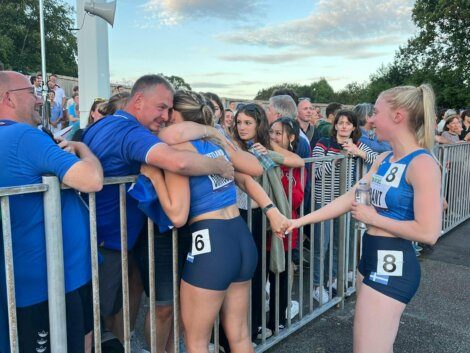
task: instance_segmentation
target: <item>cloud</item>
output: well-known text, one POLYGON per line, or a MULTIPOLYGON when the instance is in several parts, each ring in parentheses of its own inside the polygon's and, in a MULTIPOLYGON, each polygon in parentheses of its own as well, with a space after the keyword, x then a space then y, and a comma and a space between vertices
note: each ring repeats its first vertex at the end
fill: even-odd
POLYGON ((260 83, 259 81, 255 81, 241 80, 242 81, 237 81, 237 83, 232 83, 210 82, 190 82, 191 87, 199 89, 216 89, 227 88, 231 88, 235 86, 259 85, 260 83))
POLYGON ((264 0, 201 0, 147 0, 143 7, 147 14, 147 20, 150 21, 152 20, 163 25, 174 25, 188 19, 197 20, 212 19, 219 19, 235 21, 242 20, 240 13, 249 13, 253 14, 260 13, 264 0))
POLYGON ((400 44, 415 30, 411 20, 411 11, 415 0, 390 0, 386 1, 368 0, 320 0, 312 12, 307 17, 278 24, 254 29, 246 29, 231 33, 221 34, 217 38, 227 43, 263 47, 275 51, 275 55, 256 55, 232 58, 229 54, 220 58, 229 61, 250 61, 266 63, 276 63, 299 60, 305 58, 317 56, 336 56, 357 59, 370 58, 385 55, 382 47, 400 44))

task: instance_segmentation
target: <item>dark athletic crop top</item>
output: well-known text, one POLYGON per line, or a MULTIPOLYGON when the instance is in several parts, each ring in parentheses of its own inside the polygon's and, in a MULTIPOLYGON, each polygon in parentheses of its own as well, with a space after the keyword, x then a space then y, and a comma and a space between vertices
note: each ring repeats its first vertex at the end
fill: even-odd
POLYGON ((393 152, 386 156, 380 165, 377 172, 372 176, 371 185, 371 202, 375 207, 378 213, 383 216, 397 220, 414 220, 414 210, 413 206, 414 196, 414 192, 413 188, 406 180, 406 172, 413 158, 422 154, 430 154, 427 150, 421 149, 413 152, 395 162, 390 162, 393 152))
MULTIPOLYGON (((236 204, 236 189, 234 181, 229 179, 224 178, 219 175, 206 175, 202 176, 194 176, 189 178, 191 198, 190 196, 190 202, 189 219, 201 214, 220 209, 231 205, 236 204)), ((198 153, 211 158, 215 158, 222 156, 229 160, 229 158, 221 148, 212 142, 203 140, 190 141, 196 149, 198 153)))

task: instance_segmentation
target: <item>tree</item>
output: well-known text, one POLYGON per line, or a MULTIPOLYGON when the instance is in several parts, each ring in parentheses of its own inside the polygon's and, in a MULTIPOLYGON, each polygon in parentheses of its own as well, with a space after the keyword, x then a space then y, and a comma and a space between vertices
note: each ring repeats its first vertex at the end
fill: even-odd
MULTIPOLYGON (((0 60, 4 63, 6 68, 26 73, 39 72, 41 68, 40 34, 39 15, 39 0, 1 0, 0 13, 0 60)), ((44 0, 44 8, 46 39, 46 57, 47 71, 77 77, 77 44, 76 39, 70 28, 74 27, 74 22, 71 16, 73 12, 71 7, 67 5, 61 0, 44 0)))
POLYGON ((161 75, 167 79, 173 86, 176 90, 182 89, 187 90, 192 90, 191 86, 187 83, 185 82, 183 78, 177 76, 171 75, 173 76, 168 76, 161 74, 159 75, 161 75))
POLYGON ((299 97, 303 97, 308 96, 302 94, 305 90, 306 92, 305 87, 298 84, 290 83, 284 83, 276 85, 275 85, 265 89, 263 89, 259 91, 254 99, 257 100, 269 100, 269 99, 272 95, 274 91, 281 89, 289 89, 295 92, 299 97))
POLYGON ((314 102, 321 103, 328 103, 335 100, 335 93, 333 89, 330 85, 325 78, 321 78, 319 81, 313 82, 310 86, 310 95, 314 102))
POLYGON ((470 105, 470 28, 468 21, 470 14, 470 8, 468 0, 417 0, 413 9, 412 19, 418 28, 418 32, 416 36, 410 39, 405 47, 400 48, 395 58, 394 65, 402 75, 407 75, 409 83, 417 84, 428 82, 432 84, 436 92, 438 105, 457 108, 470 105))

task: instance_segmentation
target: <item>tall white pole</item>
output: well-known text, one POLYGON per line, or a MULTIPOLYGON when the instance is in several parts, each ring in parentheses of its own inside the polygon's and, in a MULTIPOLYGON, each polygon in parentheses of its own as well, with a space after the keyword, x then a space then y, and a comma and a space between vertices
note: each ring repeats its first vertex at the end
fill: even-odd
MULTIPOLYGON (((109 54, 108 41, 108 24, 102 19, 96 16, 85 15, 84 6, 85 0, 77 0, 77 22, 78 28, 84 23, 82 28, 77 32, 78 50, 78 70, 80 101, 80 127, 86 127, 90 108, 95 98, 109 98, 110 94, 109 54)), ((95 3, 106 3, 106 0, 94 0, 95 3)))
POLYGON ((43 0, 39 0, 40 29, 41 45, 41 70, 43 79, 42 82, 43 87, 42 88, 42 96, 43 100, 42 111, 42 125, 49 129, 49 122, 48 111, 46 107, 47 93, 48 88, 47 87, 46 57, 45 32, 44 21, 44 17, 43 0))

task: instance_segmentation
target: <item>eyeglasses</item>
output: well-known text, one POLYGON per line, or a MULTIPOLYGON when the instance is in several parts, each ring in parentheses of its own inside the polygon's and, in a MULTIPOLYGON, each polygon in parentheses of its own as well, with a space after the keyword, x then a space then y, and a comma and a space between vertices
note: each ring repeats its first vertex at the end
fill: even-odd
POLYGON ((24 90, 28 90, 31 94, 35 95, 35 92, 34 87, 30 86, 28 87, 24 87, 22 88, 12 89, 5 92, 15 92, 24 90))

